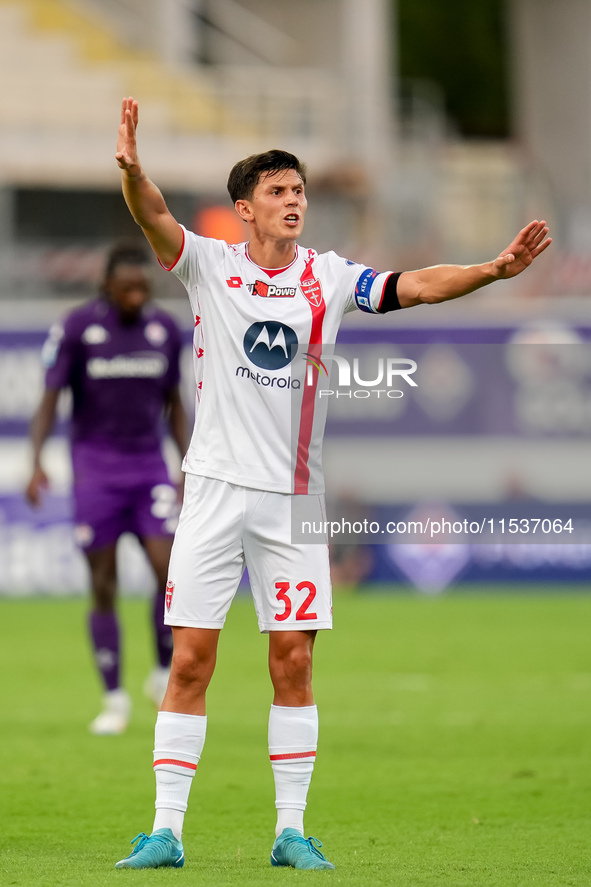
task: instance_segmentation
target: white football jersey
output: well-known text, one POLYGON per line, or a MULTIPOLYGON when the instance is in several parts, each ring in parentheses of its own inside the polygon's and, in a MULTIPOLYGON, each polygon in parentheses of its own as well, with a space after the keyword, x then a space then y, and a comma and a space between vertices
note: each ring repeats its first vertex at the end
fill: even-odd
POLYGON ((229 245, 223 241, 201 237, 184 229, 183 249, 171 269, 187 288, 195 319, 194 356, 196 383, 196 413, 194 431, 183 466, 186 472, 216 478, 250 488, 286 493, 315 494, 324 492, 321 453, 328 398, 318 398, 323 348, 334 345, 343 314, 356 308, 377 314, 390 272, 380 273, 330 252, 318 255, 314 250, 297 247, 295 260, 279 273, 267 272, 249 259, 247 244, 229 245))

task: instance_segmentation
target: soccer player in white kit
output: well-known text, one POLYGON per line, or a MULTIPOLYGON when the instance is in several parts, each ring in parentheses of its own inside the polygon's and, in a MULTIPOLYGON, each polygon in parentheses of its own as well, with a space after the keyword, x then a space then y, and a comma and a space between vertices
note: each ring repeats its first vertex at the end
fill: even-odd
POLYGON ((277 825, 270 863, 302 869, 333 869, 314 838, 304 838, 303 814, 317 749, 318 717, 312 690, 312 652, 317 631, 332 626, 331 589, 327 546, 291 543, 291 508, 293 496, 305 496, 309 510, 323 519, 323 485, 320 457, 324 419, 316 396, 317 364, 324 346, 334 342, 344 312, 356 309, 377 313, 460 297, 498 279, 515 277, 551 244, 545 221, 532 221, 493 262, 470 266, 441 266, 397 274, 381 273, 331 253, 319 254, 298 244, 306 212, 305 169, 294 155, 276 150, 247 158, 234 166, 227 185, 237 213, 248 224, 249 242, 234 246, 187 232, 171 215, 160 192, 142 170, 136 149, 137 101, 124 99, 116 158, 121 169, 124 198, 162 265, 174 272, 186 286, 195 318, 196 420, 184 467, 186 474, 185 499, 170 561, 165 621, 172 626, 174 649, 170 679, 155 729, 156 814, 152 833, 137 836, 132 854, 115 864, 119 868, 182 867, 184 860, 181 834, 190 788, 204 744, 206 728, 205 696, 215 665, 219 634, 244 569, 247 565, 260 629, 269 634, 269 665, 274 694, 269 721, 269 750, 276 788, 277 825))

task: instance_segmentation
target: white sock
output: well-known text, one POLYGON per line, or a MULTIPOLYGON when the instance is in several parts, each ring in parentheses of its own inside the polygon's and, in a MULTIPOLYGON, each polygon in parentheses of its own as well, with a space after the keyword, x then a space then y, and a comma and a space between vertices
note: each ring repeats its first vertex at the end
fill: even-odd
POLYGON ((276 836, 289 827, 304 833, 303 819, 307 795, 315 760, 318 738, 318 715, 316 706, 290 707, 272 705, 269 720, 269 751, 275 781, 277 817, 276 836))
POLYGON ((192 782, 204 745, 207 721, 207 717, 162 711, 158 713, 155 730, 154 767, 156 779, 156 812, 153 829, 170 828, 177 839, 181 838, 184 816, 187 809, 189 794, 192 782))

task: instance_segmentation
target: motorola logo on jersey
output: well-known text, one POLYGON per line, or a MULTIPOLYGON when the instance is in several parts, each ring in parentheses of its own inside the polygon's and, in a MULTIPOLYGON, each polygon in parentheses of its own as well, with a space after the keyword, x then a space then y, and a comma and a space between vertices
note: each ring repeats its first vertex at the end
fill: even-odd
POLYGON ((277 370, 286 367, 294 358, 299 343, 296 334, 292 328, 284 324, 274 321, 265 321, 252 324, 245 334, 243 344, 246 355, 252 363, 265 370, 277 370))

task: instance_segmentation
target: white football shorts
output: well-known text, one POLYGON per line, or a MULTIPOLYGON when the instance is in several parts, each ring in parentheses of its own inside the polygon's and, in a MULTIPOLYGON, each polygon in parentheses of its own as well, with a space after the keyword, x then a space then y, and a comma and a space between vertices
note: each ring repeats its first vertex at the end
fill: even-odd
MULTIPOLYGON (((291 544, 291 495, 247 488, 220 480, 186 473, 183 505, 173 544, 169 568, 165 610, 165 623, 172 626, 221 629, 245 568, 247 566, 260 631, 332 629, 332 595, 327 544, 291 544)), ((310 496, 310 505, 320 521, 326 520, 323 496, 310 496)))

